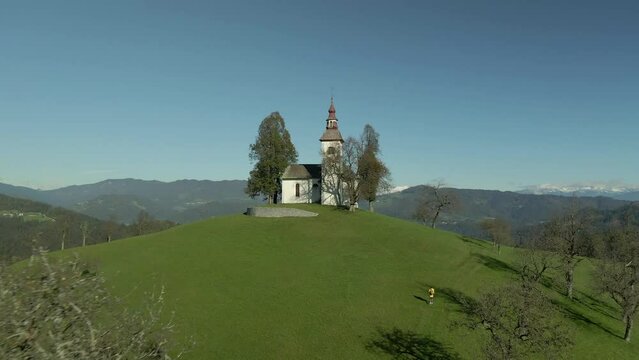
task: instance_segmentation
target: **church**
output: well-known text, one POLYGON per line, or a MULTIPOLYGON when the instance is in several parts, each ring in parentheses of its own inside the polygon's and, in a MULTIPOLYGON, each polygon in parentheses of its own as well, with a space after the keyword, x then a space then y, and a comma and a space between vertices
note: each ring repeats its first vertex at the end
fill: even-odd
MULTIPOLYGON (((323 168, 323 164, 291 164, 285 170, 281 178, 282 191, 281 194, 281 203, 317 203, 325 205, 331 205, 344 204, 345 199, 343 186, 335 174, 330 174, 328 169, 323 168)), ((321 156, 324 158, 341 154, 342 149, 342 145, 344 141, 338 127, 338 122, 332 96, 331 102, 328 112, 328 116, 324 132, 319 140, 320 144, 321 156)))

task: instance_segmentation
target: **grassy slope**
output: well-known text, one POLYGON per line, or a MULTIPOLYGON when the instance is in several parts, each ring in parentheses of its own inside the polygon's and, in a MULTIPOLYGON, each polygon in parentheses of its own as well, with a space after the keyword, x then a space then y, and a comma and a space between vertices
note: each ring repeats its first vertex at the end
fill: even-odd
MULTIPOLYGON (((450 322, 461 317, 458 306, 443 293, 457 291, 474 297, 478 290, 514 276, 511 267, 515 258, 515 250, 506 248, 498 257, 488 244, 461 239, 457 234, 428 229, 413 223, 364 212, 350 213, 319 206, 304 206, 321 214, 315 218, 255 218, 238 215, 209 220, 142 237, 74 250, 99 263, 116 292, 124 294, 136 288, 129 300, 135 304, 143 290, 162 284, 166 285, 168 307, 176 310, 180 332, 194 334, 198 343, 189 358, 199 359, 298 358, 348 359, 389 358, 388 354, 370 351, 365 344, 380 337, 378 331, 387 332, 395 328, 420 334, 422 346, 443 346, 445 352, 472 359, 479 350, 482 333, 450 328, 450 322), (425 297, 427 284, 440 290, 435 305, 429 305, 416 297, 425 297)), ((596 299, 585 282, 591 265, 584 260, 577 274, 578 301, 570 305, 557 294, 552 295, 564 305, 577 332, 574 358, 633 358, 639 350, 637 345, 622 342, 622 323, 606 314, 617 317, 618 313, 596 299)))

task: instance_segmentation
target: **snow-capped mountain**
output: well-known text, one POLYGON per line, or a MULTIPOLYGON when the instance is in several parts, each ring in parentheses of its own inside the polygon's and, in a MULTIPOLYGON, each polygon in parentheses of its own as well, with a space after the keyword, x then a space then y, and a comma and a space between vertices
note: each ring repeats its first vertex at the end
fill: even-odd
POLYGON ((639 186, 616 183, 588 183, 584 184, 572 184, 568 185, 546 184, 528 186, 518 192, 527 194, 546 195, 575 196, 586 196, 590 197, 603 196, 622 200, 639 201, 639 186))

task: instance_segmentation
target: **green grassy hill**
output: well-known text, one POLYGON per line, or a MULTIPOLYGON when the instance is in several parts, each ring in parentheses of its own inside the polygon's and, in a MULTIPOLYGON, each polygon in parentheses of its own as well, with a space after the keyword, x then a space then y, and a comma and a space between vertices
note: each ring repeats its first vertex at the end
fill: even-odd
MULTIPOLYGON (((115 291, 133 304, 138 304, 144 291, 165 285, 167 306, 175 311, 179 332, 195 336, 197 344, 187 358, 195 359, 389 359, 394 355, 375 347, 375 341, 383 340, 437 351, 442 357, 474 359, 480 351, 482 332, 449 327, 452 321, 463 317, 451 294, 460 292, 468 296, 476 296, 479 290, 515 277, 516 250, 507 248, 499 255, 486 243, 461 238, 458 234, 429 229, 414 223, 361 211, 353 214, 327 207, 301 206, 320 215, 313 218, 257 218, 240 215, 218 218, 178 227, 156 234, 73 250, 88 259, 97 262, 115 291), (424 301, 428 285, 438 288, 438 295, 433 306, 424 301)), ((567 321, 576 331, 576 345, 571 356, 575 359, 633 359, 639 351, 639 339, 628 345, 621 339, 623 327, 617 310, 587 286, 591 263, 583 260, 577 274, 577 301, 569 303, 556 293, 552 294, 568 317, 567 321)))

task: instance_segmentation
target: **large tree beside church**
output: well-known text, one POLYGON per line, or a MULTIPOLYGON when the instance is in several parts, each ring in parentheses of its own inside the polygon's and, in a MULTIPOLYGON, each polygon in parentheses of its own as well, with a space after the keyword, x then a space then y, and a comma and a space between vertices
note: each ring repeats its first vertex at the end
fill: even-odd
POLYGON ((285 126, 285 122, 282 116, 277 112, 273 112, 262 121, 259 127, 258 134, 254 143, 250 145, 249 159, 254 163, 254 167, 249 176, 246 192, 252 197, 262 196, 267 199, 269 203, 273 203, 277 201, 277 196, 281 191, 281 187, 280 178, 288 165, 297 161, 297 152, 291 140, 290 135, 285 126))

